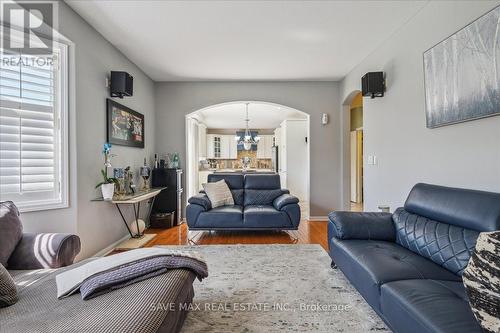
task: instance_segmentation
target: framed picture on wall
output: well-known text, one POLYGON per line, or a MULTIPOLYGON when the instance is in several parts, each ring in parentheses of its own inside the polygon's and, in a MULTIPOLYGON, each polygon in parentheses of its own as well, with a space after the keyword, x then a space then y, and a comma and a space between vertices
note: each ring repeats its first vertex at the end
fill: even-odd
POLYGON ((145 143, 145 134, 144 115, 110 99, 107 99, 107 142, 112 144, 143 148, 145 143))
POLYGON ((427 127, 433 128, 500 114, 500 6, 492 10, 423 53, 425 85, 425 103, 427 127))

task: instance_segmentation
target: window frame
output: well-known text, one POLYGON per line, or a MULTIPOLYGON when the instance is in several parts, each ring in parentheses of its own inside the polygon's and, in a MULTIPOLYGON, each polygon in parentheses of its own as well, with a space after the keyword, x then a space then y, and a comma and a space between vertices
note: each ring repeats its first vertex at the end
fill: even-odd
MULTIPOLYGON (((14 201, 20 212, 29 212, 68 208, 69 206, 69 108, 69 45, 53 39, 53 48, 58 50, 57 55, 57 78, 54 89, 55 93, 54 104, 54 128, 55 132, 54 139, 54 164, 57 169, 56 176, 56 189, 58 197, 45 200, 37 199, 16 202, 15 198, 2 198, 2 200, 10 200, 14 201)), ((12 103, 9 101, 0 101, 0 104, 8 105, 12 103)))

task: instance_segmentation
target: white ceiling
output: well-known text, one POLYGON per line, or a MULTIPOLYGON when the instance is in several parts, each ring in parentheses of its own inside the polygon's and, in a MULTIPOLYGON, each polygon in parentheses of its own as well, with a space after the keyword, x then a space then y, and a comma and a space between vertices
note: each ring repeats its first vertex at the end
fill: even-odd
MULTIPOLYGON (((198 111, 191 115, 202 121, 208 128, 219 129, 244 129, 246 125, 245 122, 246 117, 245 112, 245 102, 239 103, 231 103, 214 106, 198 111)), ((249 129, 273 129, 279 127, 282 121, 286 119, 308 119, 305 113, 289 108, 277 105, 255 102, 249 103, 249 129)))
POLYGON ((143 1, 121 0, 65 0, 71 7, 155 81, 234 80, 339 80, 421 9, 428 1, 254 1, 143 1))

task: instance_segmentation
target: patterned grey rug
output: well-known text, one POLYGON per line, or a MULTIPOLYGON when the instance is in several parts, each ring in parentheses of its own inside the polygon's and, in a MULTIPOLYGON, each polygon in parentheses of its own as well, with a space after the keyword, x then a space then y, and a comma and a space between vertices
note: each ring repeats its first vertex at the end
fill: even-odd
POLYGON ((344 332, 348 333, 375 332, 390 332, 383 322, 349 283, 340 270, 331 269, 329 255, 318 245, 208 245, 186 247, 186 250, 200 252, 207 261, 209 269, 209 277, 201 282, 195 281, 195 292, 194 305, 186 320, 182 332, 321 332, 344 332))

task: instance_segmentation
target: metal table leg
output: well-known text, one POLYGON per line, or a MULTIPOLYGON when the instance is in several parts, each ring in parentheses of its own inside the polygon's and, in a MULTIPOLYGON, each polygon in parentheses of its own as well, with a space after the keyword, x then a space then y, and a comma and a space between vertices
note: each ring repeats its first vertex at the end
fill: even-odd
POLYGON ((137 234, 134 235, 131 231, 129 226, 119 206, 119 204, 115 204, 119 212, 123 222, 132 238, 140 238, 145 234, 139 232, 139 225, 138 221, 140 213, 140 202, 137 203, 137 209, 135 205, 136 204, 132 204, 134 212, 134 214, 137 230, 137 234))
POLYGON ((124 216, 119 206, 119 204, 115 204, 125 225, 129 233, 132 238, 135 238, 131 231, 125 218, 124 217, 124 216))

